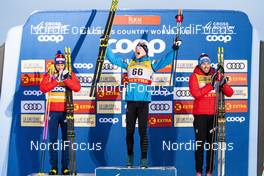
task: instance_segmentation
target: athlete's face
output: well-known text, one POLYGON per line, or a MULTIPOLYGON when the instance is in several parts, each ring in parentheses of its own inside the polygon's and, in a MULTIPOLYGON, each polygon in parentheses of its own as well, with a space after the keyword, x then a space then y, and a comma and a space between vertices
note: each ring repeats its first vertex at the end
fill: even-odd
POLYGON ((209 62, 205 62, 201 64, 200 67, 203 71, 205 73, 209 73, 211 66, 209 62))
POLYGON ((58 71, 60 71, 64 70, 65 66, 64 64, 56 64, 55 66, 58 71))
POLYGON ((137 45, 135 49, 135 56, 138 60, 139 59, 143 57, 146 56, 146 53, 142 46, 138 45, 137 45))

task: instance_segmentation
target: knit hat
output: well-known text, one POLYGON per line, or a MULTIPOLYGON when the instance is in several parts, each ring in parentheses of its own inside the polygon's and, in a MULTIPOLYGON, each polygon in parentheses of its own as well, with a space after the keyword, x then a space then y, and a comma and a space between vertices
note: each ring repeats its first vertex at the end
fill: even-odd
POLYGON ((61 54, 63 53, 59 50, 58 50, 55 56, 55 65, 58 64, 64 64, 65 65, 66 64, 66 60, 64 54, 61 54))
POLYGON ((143 48, 146 53, 147 56, 148 54, 148 47, 145 42, 139 41, 139 44, 138 42, 137 46, 141 46, 143 48))
POLYGON ((206 62, 209 62, 207 63, 211 64, 211 61, 208 54, 204 53, 203 53, 199 56, 198 60, 198 64, 200 65, 206 62))

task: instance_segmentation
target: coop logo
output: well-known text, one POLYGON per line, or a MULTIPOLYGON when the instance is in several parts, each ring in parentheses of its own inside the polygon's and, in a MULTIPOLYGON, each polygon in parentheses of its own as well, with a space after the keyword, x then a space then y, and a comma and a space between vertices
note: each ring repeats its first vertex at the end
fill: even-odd
POLYGON ((153 114, 157 113, 161 114, 159 113, 172 113, 172 102, 170 101, 154 101, 150 103, 149 106, 150 112, 148 113, 153 113, 153 114))
POLYGON ((176 77, 176 81, 179 82, 189 82, 189 77, 176 77))
POLYGON ((53 91, 56 92, 65 92, 65 87, 58 86, 54 88, 53 91))
POLYGON ((79 69, 85 69, 89 70, 93 68, 93 64, 91 63, 75 63, 73 64, 74 68, 79 69))
MULTIPOLYGON (((112 50, 114 54, 115 53, 128 53, 134 50, 139 41, 142 41, 142 39, 137 39, 133 41, 132 41, 128 39, 119 39, 121 40, 114 39, 110 39, 109 41, 109 45, 114 44, 115 44, 115 48, 112 50)), ((156 54, 161 53, 165 50, 166 46, 165 42, 163 40, 159 39, 154 39, 150 41, 143 40, 147 45, 149 50, 148 53, 149 56, 152 57, 156 54)))
POLYGON ((37 38, 39 42, 54 42, 58 43, 64 40, 64 39, 63 35, 39 35, 37 38))
POLYGON ((23 95, 28 96, 41 96, 43 93, 39 90, 25 90, 24 92, 23 90, 23 95))
POLYGON ((226 43, 232 40, 232 39, 231 35, 207 35, 206 38, 207 41, 212 42, 222 42, 226 43))
POLYGON ((173 94, 173 93, 169 91, 169 90, 165 88, 164 90, 159 90, 161 89, 157 90, 153 90, 151 91, 151 95, 158 96, 168 96, 172 94, 173 94))
POLYGON ((119 122, 119 119, 117 118, 99 118, 99 123, 106 123, 115 124, 119 122))
POLYGON ((21 101, 21 113, 44 113, 45 108, 44 105, 44 101, 21 101))
POLYGON ((237 122, 241 123, 245 121, 245 117, 243 116, 240 117, 240 116, 235 117, 231 116, 229 117, 227 117, 226 120, 228 122, 237 122))

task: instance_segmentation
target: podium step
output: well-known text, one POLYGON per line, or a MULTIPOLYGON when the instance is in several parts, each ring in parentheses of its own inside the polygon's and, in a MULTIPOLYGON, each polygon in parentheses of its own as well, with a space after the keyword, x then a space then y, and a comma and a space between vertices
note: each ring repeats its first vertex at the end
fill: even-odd
POLYGON ((144 169, 142 169, 139 167, 128 168, 124 167, 99 167, 95 169, 95 176, 177 176, 177 171, 175 167, 151 167, 144 169))
MULTIPOLYGON (((40 173, 42 174, 38 173, 33 173, 28 175, 29 176, 49 176, 49 174, 47 173, 40 173)), ((89 173, 77 173, 77 176, 95 176, 95 174, 89 173)))

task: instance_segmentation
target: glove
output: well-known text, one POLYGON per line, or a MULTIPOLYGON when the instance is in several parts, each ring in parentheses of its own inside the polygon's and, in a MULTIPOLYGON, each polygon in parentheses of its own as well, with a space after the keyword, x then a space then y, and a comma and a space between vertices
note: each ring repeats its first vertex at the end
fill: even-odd
POLYGON ((218 72, 216 72, 212 75, 211 80, 211 84, 214 88, 215 87, 215 83, 218 78, 218 72))
POLYGON ((220 82, 219 86, 222 87, 228 82, 228 78, 224 76, 223 76, 220 82))
POLYGON ((173 50, 178 50, 180 46, 182 43, 182 41, 177 38, 176 38, 173 43, 173 47, 172 45, 173 50))
POLYGON ((62 82, 68 78, 69 76, 69 71, 67 70, 64 70, 60 71, 61 72, 55 74, 54 77, 58 82, 62 82))

